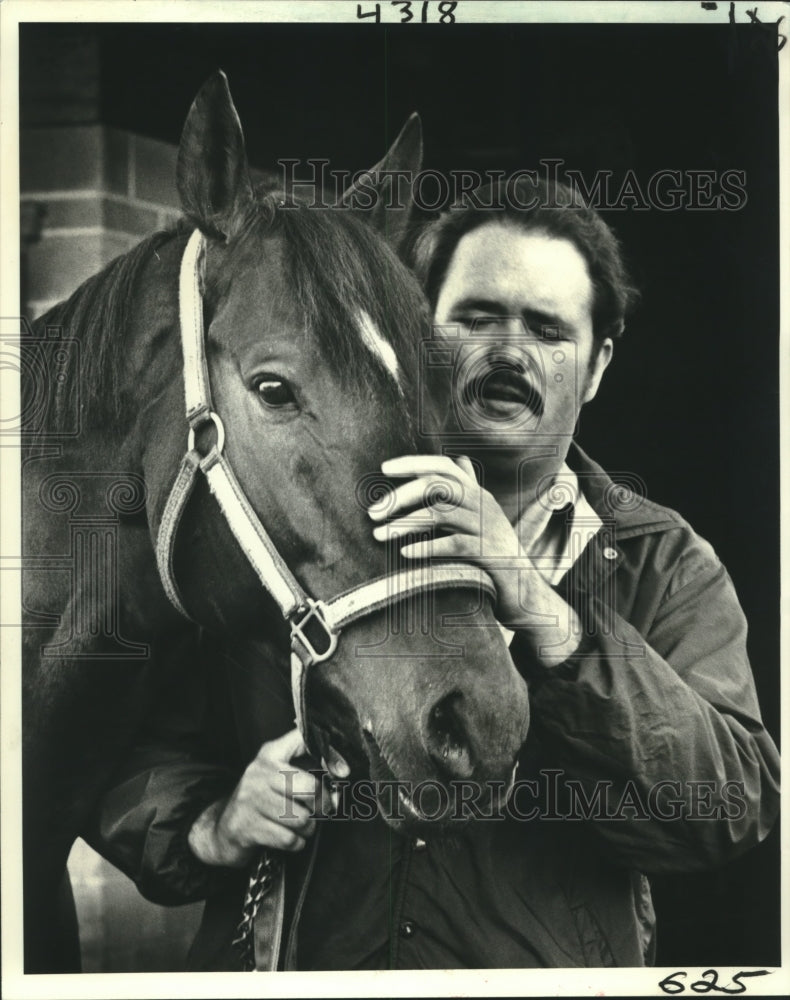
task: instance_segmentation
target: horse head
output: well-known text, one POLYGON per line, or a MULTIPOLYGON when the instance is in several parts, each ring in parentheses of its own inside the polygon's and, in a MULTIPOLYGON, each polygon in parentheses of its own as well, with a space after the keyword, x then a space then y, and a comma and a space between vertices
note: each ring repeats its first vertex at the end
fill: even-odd
MULTIPOLYGON (((377 471, 386 458, 435 448, 422 435, 435 401, 421 399, 420 345, 428 336, 429 320, 420 288, 377 229, 399 238, 407 208, 382 206, 382 169, 418 168, 421 148, 418 124, 412 119, 383 162, 366 175, 332 209, 317 209, 278 192, 258 196, 251 181, 241 126, 223 74, 205 84, 189 112, 179 149, 178 184, 184 214, 198 232, 191 266, 182 272, 181 323, 202 324, 211 412, 193 421, 195 463, 210 464, 218 446, 234 480, 230 487, 199 481, 178 507, 179 522, 167 557, 185 611, 205 627, 240 637, 280 636, 287 651, 286 609, 265 590, 244 545, 245 531, 231 528, 216 503, 226 491, 243 493, 251 520, 262 525, 274 559, 297 590, 327 609, 337 596, 352 592, 342 605, 348 612, 333 637, 331 656, 312 655, 299 675, 307 741, 320 754, 338 753, 374 779, 402 782, 399 808, 384 815, 393 824, 423 824, 437 810, 415 801, 411 789, 430 786, 432 795, 455 780, 507 783, 527 731, 527 691, 511 660, 485 586, 463 585, 463 572, 448 568, 445 582, 426 568, 401 565, 395 548, 374 541, 366 506, 385 501, 390 483, 377 471), (185 304, 184 282, 193 282, 200 307, 185 304), (418 573, 430 574, 424 587, 402 582, 418 573), (361 614, 354 613, 355 594, 368 603, 361 614), (366 192, 374 209, 361 211, 366 192), (377 580, 361 597, 359 587, 377 580)), ((184 363, 156 332, 173 318, 173 306, 157 301, 160 320, 137 332, 134 383, 151 403, 139 411, 138 426, 152 534, 158 543, 172 518, 173 479, 184 451, 184 435, 172 431, 183 419, 183 384, 171 369, 184 363)), ((165 271, 184 250, 184 239, 160 250, 157 265, 165 271)), ((316 644, 327 641, 325 613, 307 616, 320 633, 316 644)), ((301 655, 309 631, 306 625, 295 641, 301 655)))

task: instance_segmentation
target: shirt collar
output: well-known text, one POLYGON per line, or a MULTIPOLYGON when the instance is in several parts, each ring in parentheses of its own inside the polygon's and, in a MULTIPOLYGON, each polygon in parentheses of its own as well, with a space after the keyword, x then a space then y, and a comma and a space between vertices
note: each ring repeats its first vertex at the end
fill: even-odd
POLYGON ((581 491, 578 475, 564 462, 551 484, 534 502, 526 507, 517 520, 515 528, 522 546, 528 553, 532 562, 549 584, 556 586, 577 561, 602 525, 601 519, 581 491))

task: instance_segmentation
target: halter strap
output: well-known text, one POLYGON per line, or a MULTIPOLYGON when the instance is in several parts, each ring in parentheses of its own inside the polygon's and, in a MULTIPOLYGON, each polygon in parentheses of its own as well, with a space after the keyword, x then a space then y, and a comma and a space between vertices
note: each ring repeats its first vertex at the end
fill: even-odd
POLYGON ((377 578, 365 584, 352 588, 330 600, 324 605, 327 625, 338 631, 357 620, 409 596, 425 592, 463 587, 480 590, 495 598, 496 592, 491 577, 477 567, 444 562, 430 564, 417 564, 413 567, 377 578))
POLYGON ((204 339, 202 292, 205 246, 202 234, 197 229, 190 235, 182 259, 179 280, 179 304, 186 418, 189 426, 187 448, 165 505, 158 532, 156 547, 157 565, 166 594, 177 611, 189 618, 174 577, 174 551, 179 524, 199 476, 202 472, 232 532, 251 566, 291 627, 291 663, 292 687, 296 724, 307 741, 305 693, 307 668, 332 657, 341 632, 347 625, 412 595, 446 588, 468 588, 495 596, 495 588, 489 576, 476 566, 448 563, 420 564, 354 587, 325 602, 311 598, 294 577, 250 504, 224 452, 225 435, 222 420, 213 409, 204 339), (207 432, 213 425, 213 440, 204 453, 197 444, 198 432, 207 432))
POLYGON ((205 417, 211 406, 211 394, 204 340, 202 290, 205 271, 205 242, 200 231, 196 229, 191 235, 183 253, 179 277, 179 314, 184 367, 184 383, 186 416, 191 428, 205 417))

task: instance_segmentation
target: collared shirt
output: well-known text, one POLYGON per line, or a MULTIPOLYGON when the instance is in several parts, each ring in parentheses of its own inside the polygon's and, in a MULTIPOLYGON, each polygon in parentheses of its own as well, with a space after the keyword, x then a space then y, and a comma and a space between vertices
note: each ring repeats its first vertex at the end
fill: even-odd
MULTIPOLYGON (((581 491, 577 474, 564 462, 549 488, 521 512, 514 526, 522 551, 528 554, 531 565, 540 572, 547 583, 555 587, 581 556, 587 546, 601 528, 602 520, 581 491)), ((507 644, 511 643, 514 632, 501 625, 507 644)))
POLYGON ((521 513, 515 526, 522 548, 529 554, 530 560, 550 585, 557 585, 575 563, 603 523, 581 491, 577 475, 565 462, 550 487, 532 504, 521 513))

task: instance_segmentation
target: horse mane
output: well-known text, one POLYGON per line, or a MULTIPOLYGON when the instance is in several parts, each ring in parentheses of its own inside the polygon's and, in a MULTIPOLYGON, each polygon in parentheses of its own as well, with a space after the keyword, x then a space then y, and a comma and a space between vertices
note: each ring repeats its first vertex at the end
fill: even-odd
POLYGON ((429 334, 429 312, 415 278, 379 234, 347 207, 319 209, 293 200, 286 204, 281 194, 269 192, 252 211, 242 233, 220 273, 206 289, 208 302, 225 292, 234 272, 234 250, 241 255, 250 238, 263 232, 283 237, 289 278, 304 327, 312 334, 328 363, 346 384, 353 384, 385 395, 390 403, 403 402, 404 416, 412 417, 414 408, 406 404, 418 389, 418 356, 421 341, 429 334), (360 328, 360 315, 366 311, 381 336, 391 345, 409 382, 399 388, 385 368, 382 359, 364 345, 360 328))
MULTIPOLYGON (((281 208, 280 213, 290 230, 287 235, 294 278, 305 320, 313 329, 326 354, 358 384, 373 381, 379 384, 383 366, 380 357, 360 344, 359 312, 365 310, 382 336, 392 347, 405 374, 409 376, 412 384, 403 388, 408 390, 417 388, 419 344, 429 333, 429 314, 417 282, 391 249, 370 227, 346 208, 319 213, 304 208, 300 219, 281 208), (318 265, 331 254, 335 265, 331 270, 318 265)), ((392 387, 391 375, 385 383, 392 387)))
MULTIPOLYGON (((160 247, 174 237, 177 228, 153 233, 125 254, 114 259, 99 272, 87 280, 67 299, 56 305, 35 321, 34 328, 40 336, 45 329, 59 328, 63 335, 79 342, 79 369, 62 384, 53 379, 47 385, 48 396, 46 402, 47 426, 62 426, 66 416, 79 406, 81 417, 80 424, 84 427, 90 422, 101 422, 110 427, 118 427, 123 415, 120 375, 131 311, 130 307, 137 280, 145 264, 160 247)), ((23 406, 25 402, 24 393, 37 389, 23 379, 23 406)))

